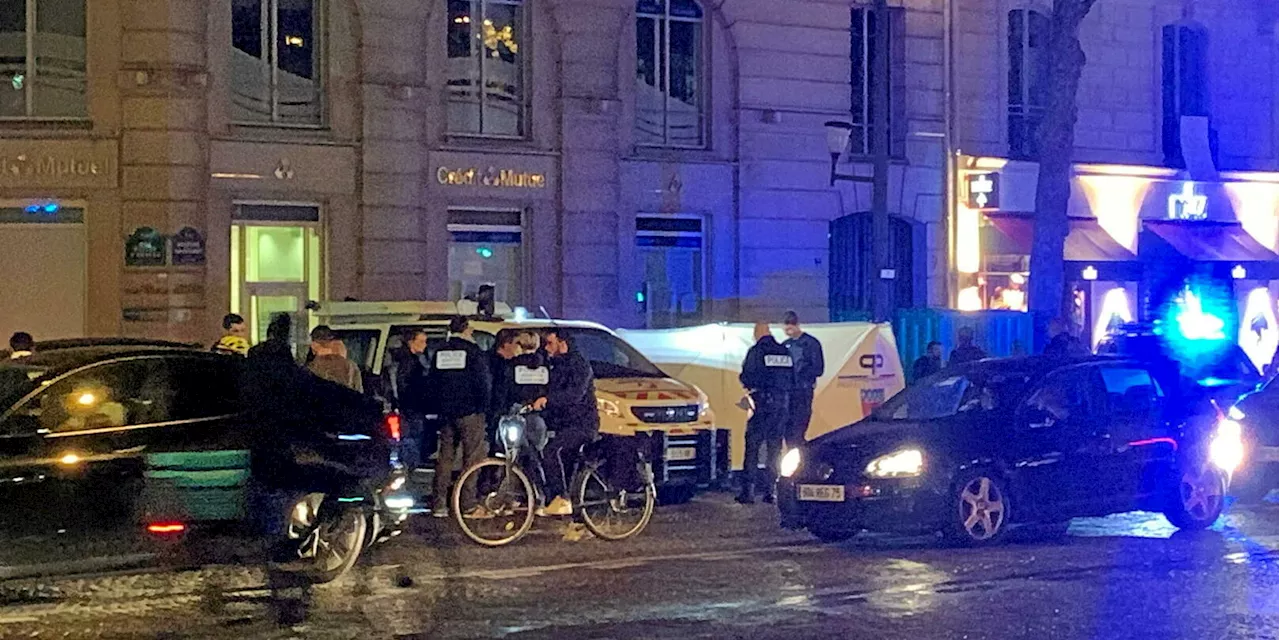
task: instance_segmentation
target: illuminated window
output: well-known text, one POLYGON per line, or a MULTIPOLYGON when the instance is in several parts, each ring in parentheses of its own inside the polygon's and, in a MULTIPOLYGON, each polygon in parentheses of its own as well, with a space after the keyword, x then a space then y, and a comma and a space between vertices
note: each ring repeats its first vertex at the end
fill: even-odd
MULTIPOLYGON (((871 155, 874 150, 873 126, 875 119, 873 108, 874 100, 873 71, 877 58, 875 43, 877 25, 875 12, 867 9, 853 8, 851 16, 851 122, 854 126, 850 139, 850 153, 856 155, 871 155)), ((901 38, 904 10, 895 8, 890 10, 888 25, 889 59, 889 153, 896 156, 902 155, 905 144, 905 133, 902 98, 905 94, 903 66, 905 62, 901 38)))
POLYGON ((698 147, 704 145, 705 106, 703 12, 699 4, 693 0, 639 0, 637 4, 636 55, 635 135, 638 144, 647 146, 698 147))
POLYGON ((1189 25, 1168 25, 1162 29, 1162 145, 1166 165, 1176 167, 1184 166, 1180 138, 1181 118, 1185 116, 1208 116, 1207 80, 1206 73, 1207 33, 1204 29, 1189 25))
POLYGON ((86 116, 86 21, 85 0, 0 0, 0 118, 77 118, 86 116))
POLYGON ((1047 94, 1049 65, 1048 48, 1050 29, 1049 19, 1043 14, 1032 10, 1019 9, 1008 12, 1007 127, 1010 156, 1015 159, 1036 159, 1039 153, 1038 128, 1043 115, 1047 94))
POLYGON ((524 9, 521 0, 448 0, 447 34, 448 129, 450 133, 495 136, 519 137, 525 134, 526 91, 525 86, 525 56, 527 49, 524 9))
POLYGON ((321 49, 318 45, 320 30, 319 0, 232 0, 232 53, 230 65, 232 93, 232 116, 234 121, 245 123, 276 123, 290 125, 318 125, 322 123, 321 49))

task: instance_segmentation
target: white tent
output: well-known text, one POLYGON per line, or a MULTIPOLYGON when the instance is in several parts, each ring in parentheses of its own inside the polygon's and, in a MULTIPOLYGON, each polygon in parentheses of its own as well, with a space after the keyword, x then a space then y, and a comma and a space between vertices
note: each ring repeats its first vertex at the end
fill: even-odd
MULTIPOLYGON (((903 370, 890 324, 852 323, 806 324, 803 329, 822 343, 826 369, 815 389, 814 413, 806 436, 811 439, 861 419, 882 402, 904 387, 903 370)), ((731 429, 731 466, 740 470, 747 413, 737 405, 744 392, 738 378, 747 351, 753 343, 753 326, 748 324, 715 324, 688 328, 661 330, 618 330, 621 336, 666 372, 679 380, 697 385, 710 399, 718 427, 731 429)), ((779 328, 775 328, 775 337, 781 342, 785 337, 779 328)))

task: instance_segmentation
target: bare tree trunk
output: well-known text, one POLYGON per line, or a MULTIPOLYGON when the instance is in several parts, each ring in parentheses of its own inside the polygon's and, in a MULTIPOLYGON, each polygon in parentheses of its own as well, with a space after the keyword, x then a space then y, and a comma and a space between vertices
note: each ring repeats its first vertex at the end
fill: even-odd
POLYGON ((1074 129, 1077 119, 1077 93, 1086 57, 1079 41, 1079 26, 1096 0, 1054 0, 1048 52, 1049 60, 1048 94, 1044 115, 1039 128, 1039 168, 1036 199, 1036 217, 1030 271, 1029 307, 1034 316, 1036 328, 1036 352, 1040 351, 1047 339, 1046 330, 1049 319, 1063 316, 1068 293, 1065 289, 1064 245, 1068 230, 1067 211, 1071 188, 1074 129))

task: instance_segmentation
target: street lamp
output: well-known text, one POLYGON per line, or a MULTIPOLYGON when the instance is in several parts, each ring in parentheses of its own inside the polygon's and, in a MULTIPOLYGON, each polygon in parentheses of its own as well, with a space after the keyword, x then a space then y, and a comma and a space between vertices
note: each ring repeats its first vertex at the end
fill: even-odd
POLYGON ((869 182, 874 180, 870 177, 859 176, 852 174, 839 174, 837 168, 840 157, 848 147, 854 125, 848 122, 833 120, 825 122, 827 145, 831 156, 830 173, 830 186, 835 186, 837 181, 869 182))

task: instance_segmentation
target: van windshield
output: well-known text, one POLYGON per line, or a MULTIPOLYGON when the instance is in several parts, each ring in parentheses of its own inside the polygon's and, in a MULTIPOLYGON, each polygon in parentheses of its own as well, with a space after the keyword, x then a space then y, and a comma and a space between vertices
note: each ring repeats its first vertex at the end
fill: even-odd
POLYGON ((573 348, 577 349, 591 364, 595 377, 603 379, 637 377, 664 378, 668 376, 625 341, 610 333, 599 329, 581 328, 564 328, 563 330, 573 348))

